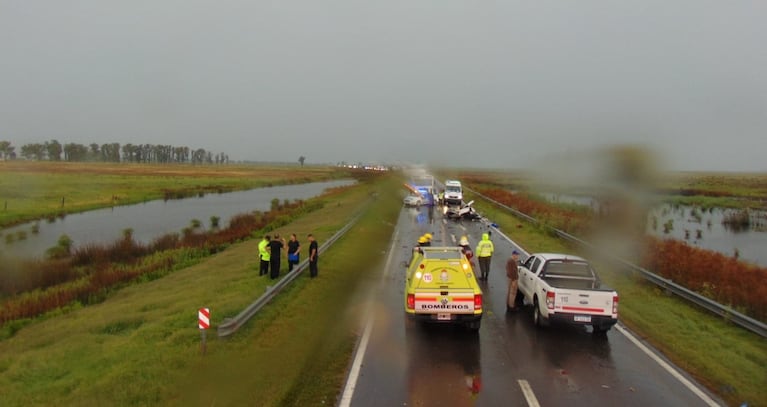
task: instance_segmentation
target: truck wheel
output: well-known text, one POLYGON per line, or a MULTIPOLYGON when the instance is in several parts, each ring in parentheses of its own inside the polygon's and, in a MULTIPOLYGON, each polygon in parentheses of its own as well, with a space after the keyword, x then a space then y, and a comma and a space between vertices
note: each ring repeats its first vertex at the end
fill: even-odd
POLYGON ((533 310, 533 321, 535 326, 537 327, 541 327, 542 325, 542 317, 540 311, 538 302, 537 297, 534 299, 533 310))
POLYGON ((523 307, 524 305, 524 295, 519 291, 518 290, 515 299, 515 306, 518 307, 523 307))
POLYGON ((479 321, 475 321, 466 323, 466 328, 471 331, 474 332, 478 332, 480 328, 481 324, 481 320, 479 321))
POLYGON ((592 325, 593 330, 592 334, 596 336, 605 336, 610 327, 604 328, 603 328, 598 325, 592 325))

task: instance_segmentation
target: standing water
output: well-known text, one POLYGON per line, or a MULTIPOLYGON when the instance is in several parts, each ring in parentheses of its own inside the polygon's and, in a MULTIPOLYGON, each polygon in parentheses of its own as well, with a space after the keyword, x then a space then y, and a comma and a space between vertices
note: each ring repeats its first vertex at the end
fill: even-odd
POLYGON ((20 257, 42 257, 47 249, 56 245, 59 237, 65 234, 73 240, 74 246, 82 246, 94 243, 105 243, 114 241, 121 237, 124 229, 133 229, 133 238, 138 242, 147 243, 164 234, 178 232, 191 225, 193 219, 199 220, 205 230, 211 226, 211 217, 218 217, 220 227, 226 227, 233 216, 254 211, 269 211, 273 199, 278 199, 281 203, 286 200, 306 199, 320 195, 325 189, 355 184, 355 180, 337 180, 332 181, 272 187, 218 194, 209 194, 202 197, 163 201, 157 200, 144 203, 103 209, 68 215, 51 222, 41 220, 4 229, 0 238, 0 255, 20 257))
POLYGON ((746 226, 731 226, 725 222, 726 218, 738 213, 738 209, 731 209, 713 208, 706 210, 693 206, 665 204, 652 210, 649 215, 647 233, 660 238, 682 240, 691 245, 705 249, 719 252, 726 255, 763 266, 767 266, 767 253, 764 249, 767 245, 767 212, 755 210, 750 211, 750 224, 746 226))
MULTIPOLYGON (((672 239, 684 241, 691 245, 707 250, 715 251, 734 258, 762 266, 767 266, 767 253, 764 249, 767 245, 767 212, 758 210, 748 211, 749 225, 729 225, 725 219, 738 215, 740 210, 724 208, 710 208, 705 210, 699 207, 684 205, 663 204, 652 209, 648 215, 647 227, 646 231, 648 235, 666 239, 672 239)), ((543 192, 538 194, 552 203, 566 203, 580 205, 598 210, 599 202, 592 197, 543 192)))

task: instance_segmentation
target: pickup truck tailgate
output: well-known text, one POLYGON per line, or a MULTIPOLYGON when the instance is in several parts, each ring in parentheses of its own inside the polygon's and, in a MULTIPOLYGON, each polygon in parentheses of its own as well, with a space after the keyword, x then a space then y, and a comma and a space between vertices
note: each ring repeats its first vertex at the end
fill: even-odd
POLYGON ((617 313, 617 308, 613 308, 614 292, 610 291, 590 291, 559 289, 554 300, 554 313, 564 313, 590 315, 598 315, 611 316, 617 313))

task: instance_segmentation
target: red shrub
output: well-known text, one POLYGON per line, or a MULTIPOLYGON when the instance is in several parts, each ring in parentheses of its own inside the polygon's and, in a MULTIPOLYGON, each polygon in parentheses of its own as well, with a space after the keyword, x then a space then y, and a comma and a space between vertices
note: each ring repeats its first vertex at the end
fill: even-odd
POLYGON ((8 298, 0 308, 0 324, 16 319, 34 317, 71 303, 76 300, 87 304, 99 299, 110 288, 133 280, 140 276, 172 268, 175 260, 169 257, 147 263, 139 264, 142 259, 153 253, 181 247, 207 248, 211 253, 218 251, 227 244, 247 238, 256 230, 261 229, 278 219, 285 219, 293 213, 315 209, 322 205, 307 205, 303 200, 285 204, 279 209, 264 213, 257 212, 235 216, 231 220, 228 228, 212 232, 199 232, 188 228, 181 237, 177 234, 171 234, 158 238, 149 245, 144 245, 134 241, 131 232, 127 232, 123 237, 110 244, 104 245, 93 244, 75 249, 70 258, 40 261, 3 262, 0 266, 0 284, 3 296, 12 296, 37 289, 45 289, 38 294, 8 298), (83 282, 64 286, 59 284, 75 281, 83 276, 88 277, 83 282), (126 267, 116 267, 119 263, 126 267))
POLYGON ((8 296, 36 289, 49 287, 69 281, 73 280, 79 276, 70 264, 68 259, 34 260, 15 260, 4 260, 0 266, 0 296, 8 296))
POLYGON ((751 316, 761 320, 767 320, 767 269, 741 262, 717 252, 701 249, 676 240, 665 240, 654 238, 648 238, 648 249, 642 262, 644 267, 689 289, 707 296, 718 302, 741 309, 751 316))
POLYGON ((585 212, 578 212, 566 209, 531 198, 525 193, 515 193, 502 189, 481 189, 480 192, 486 196, 505 205, 531 216, 551 226, 573 234, 586 233, 589 229, 588 225, 590 220, 589 214, 585 212))

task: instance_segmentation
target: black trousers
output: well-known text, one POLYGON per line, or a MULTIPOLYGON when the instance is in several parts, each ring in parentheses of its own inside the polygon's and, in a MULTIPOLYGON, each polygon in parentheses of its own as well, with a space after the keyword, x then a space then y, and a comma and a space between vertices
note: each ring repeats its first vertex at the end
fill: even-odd
POLYGON ((270 261, 266 260, 260 260, 260 267, 259 274, 260 276, 263 275, 269 274, 269 267, 270 261))
POLYGON ((314 278, 315 277, 318 275, 318 259, 313 260, 315 261, 310 261, 309 264, 310 273, 310 277, 314 278))
POLYGON ((479 264, 481 272, 481 277, 485 280, 488 276, 490 268, 491 256, 486 256, 484 257, 478 257, 479 264))
POLYGON ((275 279, 279 277, 280 269, 280 260, 279 256, 275 256, 271 258, 271 264, 270 277, 271 279, 275 279))

